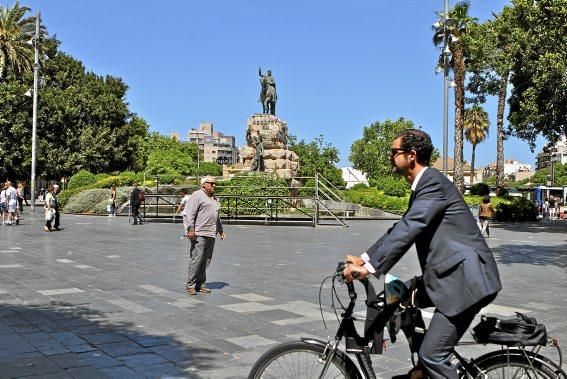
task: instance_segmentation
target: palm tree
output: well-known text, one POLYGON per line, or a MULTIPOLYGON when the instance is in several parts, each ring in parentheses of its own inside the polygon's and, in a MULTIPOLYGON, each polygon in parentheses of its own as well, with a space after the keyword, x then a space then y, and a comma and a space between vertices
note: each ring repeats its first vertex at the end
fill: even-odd
POLYGON ((17 74, 21 74, 32 69, 34 61, 34 47, 28 43, 35 33, 35 17, 24 17, 31 8, 25 7, 21 7, 17 1, 12 7, 0 7, 0 79, 4 79, 9 71, 17 74))
POLYGON ((443 49, 446 37, 450 37, 449 46, 452 53, 451 58, 449 63, 454 75, 455 89, 455 124, 454 147, 454 182, 461 192, 464 192, 463 160, 463 145, 465 85, 465 56, 466 50, 462 43, 462 37, 467 33, 467 28, 476 22, 476 18, 469 17, 468 13, 470 6, 469 1, 465 0, 457 3, 449 12, 449 18, 453 21, 449 24, 445 25, 445 14, 438 11, 438 23, 446 27, 434 28, 434 32, 433 41, 434 45, 443 49))
POLYGON ((487 112, 481 107, 475 104, 472 108, 465 110, 464 117, 464 131, 467 141, 472 144, 471 172, 470 179, 470 185, 474 184, 475 153, 476 145, 484 141, 488 135, 490 123, 489 121, 487 112))

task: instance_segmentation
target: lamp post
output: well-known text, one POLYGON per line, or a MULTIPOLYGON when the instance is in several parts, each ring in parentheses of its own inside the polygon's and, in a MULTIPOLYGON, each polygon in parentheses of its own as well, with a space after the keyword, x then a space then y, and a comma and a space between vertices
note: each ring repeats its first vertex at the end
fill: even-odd
POLYGON ((37 126, 37 112, 38 96, 39 64, 40 18, 40 12, 38 12, 36 16, 36 25, 35 34, 33 40, 35 53, 34 64, 34 76, 33 99, 32 129, 32 147, 31 170, 31 200, 30 211, 35 213, 35 197, 36 193, 35 189, 36 183, 36 148, 37 126))
POLYGON ((444 17, 445 19, 443 24, 444 32, 444 40, 443 61, 444 83, 444 94, 443 127, 443 175, 448 178, 448 101, 449 79, 449 58, 451 54, 449 47, 449 33, 448 29, 449 9, 448 0, 444 0, 444 17))
POLYGON ((207 134, 203 131, 199 131, 193 128, 192 133, 197 135, 197 179, 200 183, 200 135, 204 135, 207 134))

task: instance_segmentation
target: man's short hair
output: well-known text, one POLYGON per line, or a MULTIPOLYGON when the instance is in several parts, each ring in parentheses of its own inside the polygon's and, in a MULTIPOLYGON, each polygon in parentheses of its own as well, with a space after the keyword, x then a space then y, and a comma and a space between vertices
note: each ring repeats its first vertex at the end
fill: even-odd
POLYGON ((201 186, 202 186, 207 182, 216 182, 215 178, 211 176, 206 176, 201 179, 201 186))
POLYGON ((407 129, 400 132, 395 139, 401 138, 400 148, 410 151, 411 150, 416 152, 416 162, 425 166, 429 166, 433 147, 430 136, 422 130, 414 129, 407 129))

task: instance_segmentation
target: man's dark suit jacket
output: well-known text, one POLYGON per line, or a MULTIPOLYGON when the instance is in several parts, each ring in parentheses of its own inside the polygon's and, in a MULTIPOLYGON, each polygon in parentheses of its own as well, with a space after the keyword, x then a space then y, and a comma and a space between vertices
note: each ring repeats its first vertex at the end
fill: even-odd
POLYGON ((482 235, 472 214, 455 185, 434 168, 427 168, 417 184, 410 207, 401 220, 397 223, 366 252, 370 258, 369 263, 376 268, 377 274, 385 274, 397 263, 409 248, 415 243, 426 291, 436 308, 448 317, 455 316, 488 296, 497 292, 502 288, 495 260, 482 235))

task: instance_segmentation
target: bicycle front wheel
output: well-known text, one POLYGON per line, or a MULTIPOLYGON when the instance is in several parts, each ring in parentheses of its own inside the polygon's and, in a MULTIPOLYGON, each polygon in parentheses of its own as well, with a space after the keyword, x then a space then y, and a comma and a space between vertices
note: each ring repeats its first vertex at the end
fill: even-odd
MULTIPOLYGON (((299 342, 290 342, 276 346, 265 353, 253 366, 249 374, 248 379, 272 378, 291 378, 298 379, 302 378, 309 379, 318 378, 324 365, 319 359, 324 350, 323 346, 299 342)), ((361 378, 357 368, 350 360, 346 360, 341 354, 335 354, 324 377, 325 378, 361 378)))
POLYGON ((479 371, 474 378, 483 379, 508 379, 513 378, 517 379, 528 378, 533 379, 538 378, 549 379, 547 378, 560 379, 567 379, 565 373, 555 364, 542 356, 529 354, 529 356, 508 354, 505 351, 500 354, 494 355, 477 363, 479 371))

